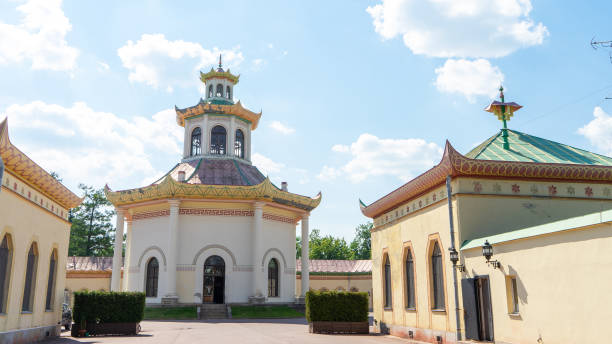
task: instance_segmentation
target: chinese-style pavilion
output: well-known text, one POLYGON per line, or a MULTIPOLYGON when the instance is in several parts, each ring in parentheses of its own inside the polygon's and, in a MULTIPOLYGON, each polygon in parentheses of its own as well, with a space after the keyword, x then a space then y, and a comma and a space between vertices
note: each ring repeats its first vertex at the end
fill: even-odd
MULTIPOLYGON (((251 163, 251 132, 257 128, 262 113, 252 112, 233 100, 233 89, 240 77, 223 68, 220 59, 218 68, 200 74, 207 95, 194 106, 176 110, 177 123, 185 129, 183 159, 161 178, 149 186, 116 192, 106 188, 106 196, 116 206, 118 236, 123 235, 124 220, 127 222, 127 237, 123 281, 121 281, 121 241, 116 242, 113 263, 111 290, 145 291, 148 303, 258 303, 293 302, 295 298, 296 263, 295 254, 295 225, 301 220, 303 238, 308 238, 308 215, 321 202, 321 195, 312 198, 288 192, 286 182, 279 189, 251 163)), ((308 290, 308 278, 304 278, 301 290, 308 290)))

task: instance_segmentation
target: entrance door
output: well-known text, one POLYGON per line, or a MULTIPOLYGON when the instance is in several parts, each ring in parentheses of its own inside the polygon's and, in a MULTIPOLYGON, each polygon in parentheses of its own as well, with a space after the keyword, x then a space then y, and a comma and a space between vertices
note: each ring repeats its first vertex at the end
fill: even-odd
POLYGON ((225 275, 225 265, 224 260, 220 257, 215 255, 207 258, 204 265, 204 275, 203 298, 203 303, 213 303, 222 304, 224 303, 225 275))
POLYGON ((481 341, 493 341, 493 326, 492 311, 490 295, 490 288, 488 276, 479 276, 475 278, 462 279, 462 290, 466 338, 481 341))

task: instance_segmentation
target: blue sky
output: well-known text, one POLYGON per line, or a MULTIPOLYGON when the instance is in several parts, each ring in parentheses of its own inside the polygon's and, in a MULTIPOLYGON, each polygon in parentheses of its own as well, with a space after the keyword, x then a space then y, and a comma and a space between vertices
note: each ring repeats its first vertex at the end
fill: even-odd
POLYGON ((122 189, 142 186, 165 173, 180 160, 182 129, 175 123, 173 106, 186 107, 197 103, 202 93, 197 70, 209 70, 221 52, 232 72, 242 74, 234 97, 254 111, 264 110, 262 120, 253 135, 253 161, 274 182, 287 181, 292 192, 313 196, 322 190, 323 202, 312 214, 310 227, 351 239, 355 226, 368 220, 359 211, 357 199, 372 202, 437 163, 447 138, 462 154, 495 133, 501 127, 496 118, 482 110, 495 95, 501 81, 506 89, 506 99, 525 106, 509 123, 509 128, 612 156, 612 103, 603 99, 612 95, 612 65, 606 49, 592 50, 590 39, 612 40, 607 14, 612 10, 612 2, 569 3, 556 1, 502 0, 432 0, 260 2, 246 1, 141 2, 107 1, 102 7, 98 2, 39 0, 0 2, 0 119, 8 116, 12 141, 48 171, 57 171, 73 191, 79 183, 122 189))

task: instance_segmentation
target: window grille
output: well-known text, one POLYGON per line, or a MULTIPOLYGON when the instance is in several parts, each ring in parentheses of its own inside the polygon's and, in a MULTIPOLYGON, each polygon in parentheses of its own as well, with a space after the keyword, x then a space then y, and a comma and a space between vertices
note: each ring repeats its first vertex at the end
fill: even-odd
POLYGON ((406 276, 406 308, 414 309, 416 304, 415 299, 415 287, 414 264, 412 254, 409 248, 407 250, 405 266, 406 272, 405 270, 406 276))
POLYGON ((274 258, 270 260, 268 267, 268 297, 279 297, 279 292, 278 288, 279 284, 278 277, 279 279, 278 272, 278 261, 274 258))
POLYGON ((433 250, 431 260, 432 268, 432 272, 433 304, 433 309, 439 310, 443 310, 445 309, 443 272, 441 251, 438 242, 435 242, 433 250))
POLYGON ((146 297, 157 297, 158 288, 159 266, 158 260, 154 257, 149 260, 147 265, 146 276, 146 288, 145 293, 146 297))

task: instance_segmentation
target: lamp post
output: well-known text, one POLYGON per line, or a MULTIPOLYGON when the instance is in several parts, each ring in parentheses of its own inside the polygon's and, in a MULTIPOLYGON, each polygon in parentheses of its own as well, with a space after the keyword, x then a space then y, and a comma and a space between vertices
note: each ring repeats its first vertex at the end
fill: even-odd
POLYGON ((482 251, 483 255, 485 258, 488 265, 493 265, 494 270, 495 269, 502 267, 501 266, 500 262, 496 260, 490 260, 493 255, 493 248, 491 244, 490 244, 487 239, 482 247, 482 251))
POLYGON ((449 248, 450 253, 449 256, 454 268, 458 269, 458 271, 463 272, 465 271, 465 265, 461 264, 457 264, 459 260, 459 254, 454 247, 450 247, 452 248, 449 248))

